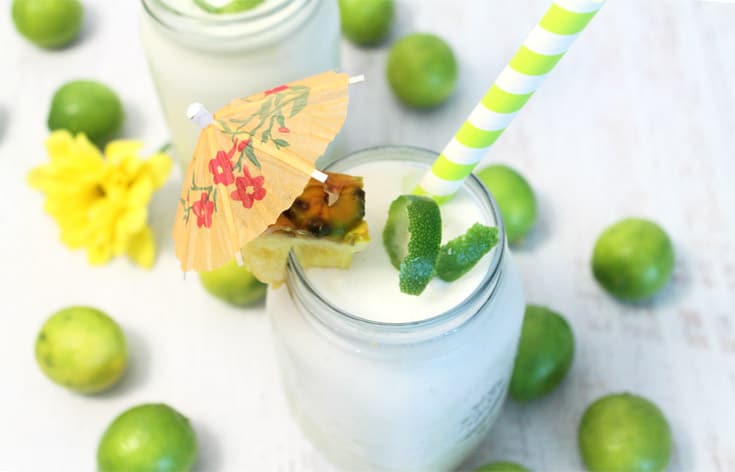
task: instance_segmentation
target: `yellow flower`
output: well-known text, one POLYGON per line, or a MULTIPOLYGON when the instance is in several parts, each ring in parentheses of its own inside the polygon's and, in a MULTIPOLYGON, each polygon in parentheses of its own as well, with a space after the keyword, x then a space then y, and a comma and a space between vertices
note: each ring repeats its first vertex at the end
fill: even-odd
POLYGON ((166 154, 157 153, 144 160, 138 156, 143 144, 136 141, 113 141, 106 146, 104 157, 83 133, 74 136, 67 131, 54 131, 45 143, 51 162, 31 170, 28 177, 29 184, 46 195, 44 209, 59 224, 61 241, 71 249, 85 248, 91 265, 99 265, 108 262, 112 257, 125 254, 135 263, 146 268, 151 268, 155 255, 155 243, 152 232, 147 224, 148 204, 154 191, 166 181, 172 166, 171 160, 166 154))

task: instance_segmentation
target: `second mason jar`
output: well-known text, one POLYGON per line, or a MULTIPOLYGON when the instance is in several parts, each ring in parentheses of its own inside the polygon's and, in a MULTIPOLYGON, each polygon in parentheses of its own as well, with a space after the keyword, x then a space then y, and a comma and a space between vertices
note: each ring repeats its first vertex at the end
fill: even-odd
POLYGON ((466 180, 456 199, 445 207, 444 230, 465 229, 477 220, 499 227, 500 244, 463 280, 448 284, 436 281, 421 296, 412 298, 398 291, 398 274, 381 251, 380 235, 390 200, 410 190, 433 161, 436 153, 408 147, 384 147, 365 150, 335 161, 327 170, 364 175, 367 219, 374 242, 349 269, 302 269, 293 254, 290 258, 286 285, 268 292, 267 309, 273 327, 274 343, 284 389, 293 413, 306 436, 338 466, 348 471, 450 470, 458 466, 481 441, 497 417, 506 394, 521 328, 524 300, 520 279, 507 247, 498 208, 485 187, 473 175, 466 180), (418 308, 418 318, 407 313, 418 308))
POLYGON ((199 135, 198 129, 186 117, 187 106, 194 102, 202 103, 213 112, 233 99, 260 92, 281 84, 340 67, 339 46, 340 35, 339 14, 337 0, 265 0, 252 10, 231 14, 214 14, 203 11, 191 0, 141 0, 144 8, 142 27, 143 42, 149 65, 169 129, 177 160, 184 165, 189 162, 199 135))

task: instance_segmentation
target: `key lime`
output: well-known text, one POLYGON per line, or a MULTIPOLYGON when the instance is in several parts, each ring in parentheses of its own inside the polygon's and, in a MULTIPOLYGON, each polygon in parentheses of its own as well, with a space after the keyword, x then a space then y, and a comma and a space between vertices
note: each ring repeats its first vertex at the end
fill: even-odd
POLYGON ((492 193, 500 209, 509 243, 514 244, 520 242, 531 229, 535 223, 537 211, 536 199, 532 189, 523 176, 513 169, 504 165, 493 165, 478 171, 477 176, 492 193))
POLYGON ((389 209, 389 217, 383 232, 383 242, 392 263, 400 271, 399 280, 400 288, 403 293, 414 295, 420 295, 433 277, 435 265, 441 242, 442 227, 440 210, 436 202, 430 198, 416 195, 402 195, 392 202, 389 209))
POLYGON ((653 472, 665 470, 669 461, 672 445, 670 428, 664 416, 657 406, 645 398, 627 393, 606 395, 590 405, 584 413, 579 428, 578 436, 580 451, 585 464, 590 471, 621 472, 653 472))
POLYGON ((439 278, 448 282, 456 280, 473 268, 479 260, 493 248, 498 243, 498 228, 490 227, 475 223, 465 234, 458 237, 441 246, 436 263, 436 273, 439 278))
POLYGON ((81 29, 83 17, 83 5, 77 0, 14 0, 12 4, 12 18, 16 28, 25 38, 42 48, 60 48, 72 42, 78 35, 81 29))
POLYGON ((74 306, 59 310, 46 321, 37 337, 35 348, 36 359, 43 372, 53 381, 60 385, 81 393, 95 393, 109 388, 123 375, 127 361, 127 351, 126 342, 123 332, 114 320, 99 310, 90 307, 74 306))
POLYGON ((529 472, 529 469, 522 466, 512 462, 503 461, 487 464, 476 469, 474 472, 529 472))
POLYGON ((564 378, 572 363, 574 352, 574 338, 572 330, 566 320, 559 314, 544 307, 533 305, 528 305, 525 312, 520 340, 512 374, 509 392, 513 399, 520 402, 528 401, 542 396, 555 388, 564 378))
POLYGON ((202 272, 198 275, 204 288, 212 295, 234 306, 244 306, 252 304, 261 300, 265 295, 267 289, 267 285, 261 282, 244 266, 239 266, 234 260, 229 263, 212 271, 202 272))
POLYGON ((454 91, 456 87, 458 71, 457 62, 451 49, 444 40, 434 35, 423 33, 415 33, 404 37, 395 43, 390 50, 388 57, 387 70, 387 77, 392 89, 399 99, 408 105, 421 108, 427 108, 436 106, 445 101, 454 91))
POLYGON ((594 249, 592 260, 592 269, 595 278, 609 293, 621 299, 633 301, 645 299, 655 294, 665 285, 672 275, 675 257, 672 242, 664 230, 654 222, 636 218, 627 218, 609 227, 599 236, 594 249))
POLYGON ((382 41, 389 32, 393 19, 394 5, 392 0, 339 0, 341 24, 343 34, 354 43, 364 46, 374 45, 382 41))
POLYGON ((123 121, 123 110, 122 105, 116 93, 108 87, 101 83, 89 80, 77 80, 65 84, 55 92, 52 100, 48 117, 48 126, 50 130, 65 129, 73 133, 84 133, 92 141, 99 145, 111 138, 120 127, 123 121))
POLYGON ((190 470, 196 461, 197 453, 196 437, 188 419, 173 408, 164 404, 144 404, 125 411, 110 424, 104 433, 98 446, 97 455, 98 471, 103 472, 184 472, 190 470))

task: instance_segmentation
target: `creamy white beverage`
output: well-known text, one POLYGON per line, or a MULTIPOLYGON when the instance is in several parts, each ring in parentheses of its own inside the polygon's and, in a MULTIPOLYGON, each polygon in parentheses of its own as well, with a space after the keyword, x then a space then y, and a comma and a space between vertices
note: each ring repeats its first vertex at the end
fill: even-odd
POLYGON ((144 46, 153 78, 169 129, 177 159, 182 163, 189 163, 199 134, 198 129, 186 117, 186 108, 193 102, 201 103, 214 112, 235 98, 263 91, 281 84, 340 67, 339 52, 340 28, 337 0, 265 0, 253 9, 237 13, 218 14, 210 13, 198 7, 193 0, 142 0, 144 10, 141 27, 144 46))
MULTIPOLYGON (((490 265, 491 257, 484 257, 469 273, 452 283, 447 283, 435 278, 420 296, 410 296, 400 292, 397 271, 391 264, 389 257, 381 241, 381 234, 387 220, 390 203, 401 194, 410 194, 426 170, 424 166, 397 161, 377 161, 352 167, 348 170, 349 174, 364 177, 366 216, 370 230, 372 242, 365 251, 354 254, 350 270, 312 269, 308 270, 308 280, 315 290, 326 295, 330 302, 359 317, 385 323, 402 323, 420 321, 440 314, 457 305, 470 295, 482 280, 490 265)), ((444 241, 460 236, 475 222, 494 226, 494 222, 487 220, 468 192, 460 192, 449 205, 442 206, 442 232, 444 241)))
MULTIPOLYGON (((373 241, 367 251, 355 255, 350 269, 301 269, 291 257, 287 285, 268 293, 267 308, 273 326, 276 352, 282 374, 283 385, 293 411, 306 436, 339 467, 348 470, 449 470, 459 465, 486 434, 497 417, 506 394, 516 350, 525 304, 520 280, 504 240, 463 277, 450 284, 434 279, 420 296, 403 295, 398 288, 398 272, 391 264, 380 239, 391 201, 402 194, 410 193, 436 154, 411 148, 390 147, 366 150, 341 159, 328 169, 363 176, 366 199, 366 215, 373 241)), ((501 225, 497 208, 480 182, 471 177, 453 200, 441 206, 444 242, 466 232, 476 221, 491 226, 501 225)))

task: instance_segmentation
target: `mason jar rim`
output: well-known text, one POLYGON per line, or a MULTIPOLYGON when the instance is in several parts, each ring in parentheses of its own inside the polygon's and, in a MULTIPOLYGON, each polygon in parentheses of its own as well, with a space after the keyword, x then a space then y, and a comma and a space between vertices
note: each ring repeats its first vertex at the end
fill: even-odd
POLYGON ((253 9, 238 13, 219 15, 211 14, 204 16, 191 16, 168 4, 163 0, 141 0, 145 13, 157 23, 168 31, 179 34, 186 35, 187 39, 210 40, 230 39, 257 36, 269 29, 276 28, 292 19, 297 15, 304 12, 304 7, 310 5, 315 6, 319 0, 277 0, 267 1, 253 9), (234 27, 230 32, 224 28, 229 26, 234 27), (275 18, 273 22, 268 21, 275 18))
MULTIPOLYGON (((490 300, 501 279, 506 247, 506 236, 499 208, 491 193, 477 177, 471 174, 463 184, 463 188, 467 189, 482 207, 483 214, 492 216, 499 232, 499 240, 492 252, 492 261, 482 280, 468 296, 458 304, 447 310, 432 317, 416 321, 394 323, 372 320, 351 313, 337 306, 310 284, 305 270, 300 264, 292 251, 288 257, 287 275, 289 292, 303 302, 303 295, 307 296, 314 310, 307 310, 322 324, 332 329, 336 328, 344 334, 357 335, 356 331, 367 331, 374 336, 383 336, 381 342, 402 342, 429 339, 457 329, 475 317, 490 300), (330 319, 324 319, 324 311, 332 315, 330 319), (423 336, 416 336, 417 331, 424 332, 423 336)), ((368 148, 328 161, 323 170, 343 171, 364 163, 385 160, 398 160, 394 157, 399 154, 401 161, 407 160, 429 166, 439 153, 418 147, 408 146, 378 146, 368 148)))

